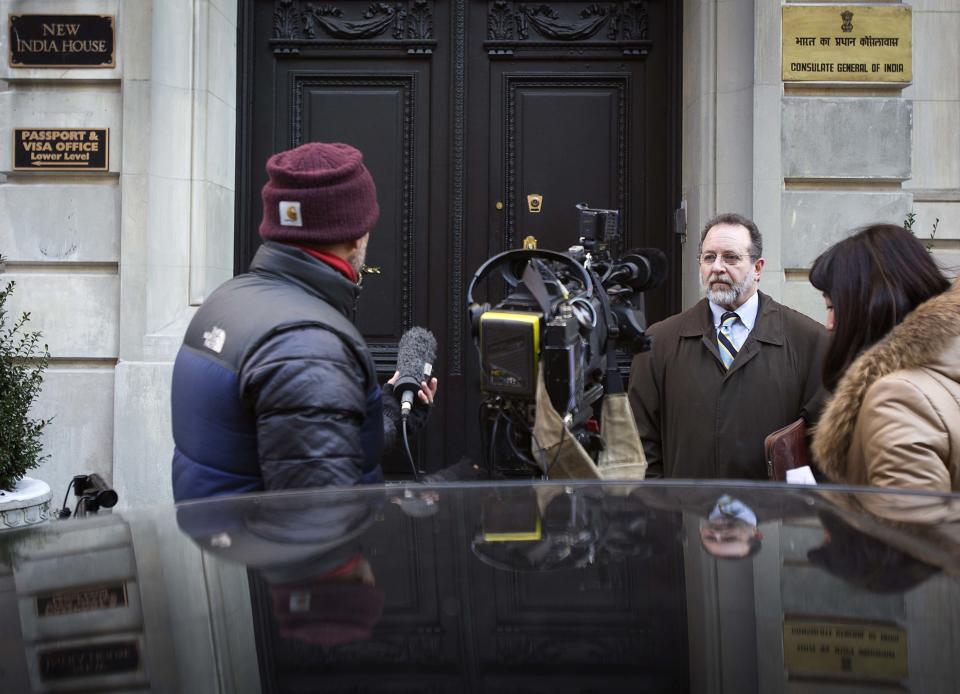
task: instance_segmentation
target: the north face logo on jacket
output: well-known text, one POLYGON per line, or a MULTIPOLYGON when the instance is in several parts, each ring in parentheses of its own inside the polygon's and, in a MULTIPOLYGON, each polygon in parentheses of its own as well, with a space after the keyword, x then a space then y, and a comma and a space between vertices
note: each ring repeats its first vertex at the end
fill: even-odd
POLYGON ((216 353, 221 353, 225 342, 226 334, 224 330, 214 325, 211 330, 203 333, 203 341, 204 347, 216 353))

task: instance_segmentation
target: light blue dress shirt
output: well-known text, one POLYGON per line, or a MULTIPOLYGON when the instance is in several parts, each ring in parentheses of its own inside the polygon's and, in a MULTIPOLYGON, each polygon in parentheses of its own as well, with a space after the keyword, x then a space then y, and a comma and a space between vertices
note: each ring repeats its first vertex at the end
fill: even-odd
MULTIPOLYGON (((759 306, 759 296, 756 292, 743 304, 735 310, 740 319, 730 327, 734 343, 738 350, 742 347, 755 324, 759 306)), ((711 310, 715 331, 719 332, 722 315, 730 311, 710 301, 709 305, 711 310)))

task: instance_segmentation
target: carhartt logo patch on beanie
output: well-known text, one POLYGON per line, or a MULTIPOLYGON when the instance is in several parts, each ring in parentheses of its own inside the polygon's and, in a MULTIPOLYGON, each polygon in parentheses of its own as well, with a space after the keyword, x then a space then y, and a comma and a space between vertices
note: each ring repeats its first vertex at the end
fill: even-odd
POLYGON ((328 245, 357 239, 371 231, 379 217, 375 183, 364 165, 362 154, 351 145, 315 142, 273 155, 267 162, 268 181, 262 190, 263 216, 259 231, 264 240, 307 244, 328 245))
POLYGON ((281 226, 293 226, 302 227, 302 221, 300 209, 300 203, 296 201, 280 201, 279 218, 281 226))

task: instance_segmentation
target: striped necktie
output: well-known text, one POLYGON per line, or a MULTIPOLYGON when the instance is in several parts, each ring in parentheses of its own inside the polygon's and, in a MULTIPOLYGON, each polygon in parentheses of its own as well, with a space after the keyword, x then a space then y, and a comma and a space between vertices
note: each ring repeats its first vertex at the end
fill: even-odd
POLYGON ((720 328, 717 335, 719 351, 720 355, 725 367, 729 369, 737 354, 738 350, 732 331, 732 327, 739 319, 737 312, 727 312, 722 315, 720 324, 720 328))

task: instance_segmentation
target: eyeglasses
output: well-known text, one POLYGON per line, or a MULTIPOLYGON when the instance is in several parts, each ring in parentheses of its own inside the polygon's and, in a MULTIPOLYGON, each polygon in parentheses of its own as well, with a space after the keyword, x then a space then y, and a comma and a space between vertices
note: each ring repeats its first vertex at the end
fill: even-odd
MULTIPOLYGON (((726 252, 719 255, 724 266, 734 266, 738 265, 747 257, 752 258, 752 256, 744 256, 730 252, 726 252)), ((716 262, 718 255, 715 253, 704 253, 699 256, 699 261, 701 265, 710 266, 716 262)))

